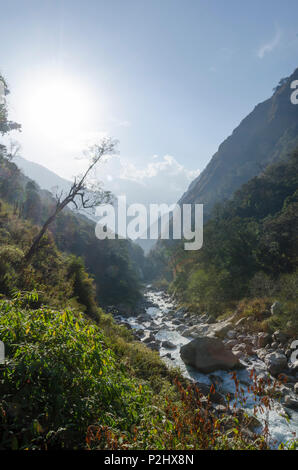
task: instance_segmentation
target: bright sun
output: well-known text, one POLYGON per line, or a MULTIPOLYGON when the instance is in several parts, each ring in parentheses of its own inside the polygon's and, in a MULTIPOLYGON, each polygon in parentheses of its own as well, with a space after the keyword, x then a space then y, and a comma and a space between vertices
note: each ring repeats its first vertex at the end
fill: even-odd
POLYGON ((29 83, 24 92, 23 115, 24 130, 26 128, 38 132, 39 137, 52 138, 58 141, 62 136, 68 138, 74 137, 85 128, 90 119, 91 107, 91 101, 88 92, 80 83, 71 77, 61 75, 51 74, 53 75, 41 77, 33 82, 29 83))

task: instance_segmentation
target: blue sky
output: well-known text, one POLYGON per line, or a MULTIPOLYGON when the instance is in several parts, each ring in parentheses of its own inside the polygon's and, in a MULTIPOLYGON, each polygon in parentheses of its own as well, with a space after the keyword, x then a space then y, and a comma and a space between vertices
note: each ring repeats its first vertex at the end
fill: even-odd
MULTIPOLYGON (((0 69, 7 79, 11 89, 10 103, 12 115, 23 124, 23 134, 20 138, 23 156, 49 167, 65 177, 70 177, 80 165, 77 160, 73 165, 73 153, 79 153, 81 141, 69 137, 74 146, 65 146, 61 137, 55 137, 56 131, 37 106, 34 118, 47 127, 38 133, 34 127, 30 100, 42 81, 54 76, 62 77, 63 87, 73 87, 74 94, 78 89, 78 99, 90 101, 90 107, 78 107, 80 128, 92 139, 96 132, 111 134, 120 140, 120 156, 103 173, 103 180, 117 192, 125 191, 129 181, 148 188, 154 187, 157 200, 163 198, 165 180, 168 176, 169 192, 172 198, 179 197, 193 178, 204 168, 219 145, 251 110, 259 102, 269 97, 273 88, 281 78, 291 74, 298 65, 298 27, 297 22, 298 4, 296 0, 268 0, 244 2, 229 0, 126 0, 0 1, 0 27, 2 42, 0 69), (89 112, 88 118, 83 119, 82 115, 89 112)), ((39 106, 43 101, 41 91, 38 96, 39 106)), ((78 134, 74 126, 73 133, 78 134)))

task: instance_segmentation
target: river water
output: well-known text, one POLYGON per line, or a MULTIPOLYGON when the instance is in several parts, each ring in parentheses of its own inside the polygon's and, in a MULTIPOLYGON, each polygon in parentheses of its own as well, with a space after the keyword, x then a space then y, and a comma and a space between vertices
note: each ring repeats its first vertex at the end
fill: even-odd
MULTIPOLYGON (((156 340, 165 341, 170 341, 175 347, 168 348, 160 347, 158 352, 169 367, 178 367, 185 377, 195 382, 210 384, 215 381, 217 390, 221 393, 235 392, 235 388, 234 383, 229 372, 219 370, 210 374, 203 374, 190 367, 185 365, 180 356, 180 347, 193 339, 182 336, 177 330, 178 326, 174 316, 169 315, 169 312, 176 309, 178 305, 162 292, 153 291, 149 288, 144 295, 153 306, 148 307, 146 311, 148 315, 148 321, 139 321, 135 316, 124 320, 129 323, 133 329, 139 330, 142 329, 145 333, 144 337, 154 334, 156 340)), ((295 432, 298 436, 298 413, 291 410, 287 410, 288 414, 291 418, 289 423, 284 416, 284 410, 278 401, 274 401, 273 409, 266 414, 266 418, 269 422, 269 426, 272 447, 277 447, 280 442, 286 442, 292 440, 295 432)), ((239 380, 245 390, 248 383, 250 383, 250 378, 251 369, 254 369, 258 375, 262 373, 268 374, 265 364, 260 360, 254 356, 249 359, 249 363, 244 363, 245 368, 236 372, 239 380)), ((255 403, 253 396, 246 395, 247 401, 245 405, 247 412, 252 414, 255 403)), ((264 423, 264 415, 259 413, 257 416, 260 421, 264 423)))

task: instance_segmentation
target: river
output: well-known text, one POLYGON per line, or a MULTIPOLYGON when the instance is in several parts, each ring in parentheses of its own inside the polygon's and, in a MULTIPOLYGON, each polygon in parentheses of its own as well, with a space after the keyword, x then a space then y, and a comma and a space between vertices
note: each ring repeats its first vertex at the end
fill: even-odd
MULTIPOLYGON (((171 312, 177 309, 177 306, 171 298, 163 292, 151 290, 149 285, 145 293, 145 297, 150 306, 146 308, 146 318, 141 320, 136 317, 132 316, 128 318, 117 318, 127 323, 135 330, 143 330, 143 340, 150 335, 161 342, 166 341, 172 343, 171 347, 163 347, 162 345, 158 347, 159 354, 169 367, 179 367, 183 375, 187 378, 195 382, 199 382, 209 384, 216 382, 218 391, 224 394, 235 391, 234 383, 229 372, 219 370, 210 374, 203 374, 190 367, 185 365, 180 356, 180 347, 193 339, 181 335, 179 331, 181 324, 171 312)), ((272 447, 277 447, 280 442, 286 442, 293 439, 295 431, 298 436, 298 412, 286 410, 291 417, 290 422, 284 417, 284 409, 278 401, 274 401, 273 409, 266 414, 266 419, 268 420, 272 447)), ((251 356, 248 363, 244 363, 246 368, 235 372, 241 384, 246 385, 250 382, 250 375, 251 369, 255 370, 257 374, 268 374, 266 364, 255 356, 251 356)), ((253 407, 255 403, 252 396, 246 395, 247 401, 245 407, 248 413, 253 413, 253 407)), ((260 421, 264 423, 264 417, 260 412, 257 416, 260 421)))

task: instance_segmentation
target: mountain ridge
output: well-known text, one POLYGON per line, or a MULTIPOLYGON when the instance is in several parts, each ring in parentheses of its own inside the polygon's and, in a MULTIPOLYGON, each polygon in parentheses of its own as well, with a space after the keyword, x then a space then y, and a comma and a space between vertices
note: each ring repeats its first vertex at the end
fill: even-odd
POLYGON ((290 85, 298 76, 298 67, 291 76, 282 80, 282 84, 275 89, 272 97, 256 105, 252 112, 247 115, 233 131, 231 135, 219 145, 218 150, 213 156, 205 168, 196 179, 192 181, 188 189, 179 200, 179 204, 192 203, 203 203, 205 207, 205 212, 209 213, 215 203, 224 199, 229 199, 236 190, 250 179, 259 174, 271 163, 283 158, 298 145, 298 107, 292 104, 290 98, 292 91, 290 85))

